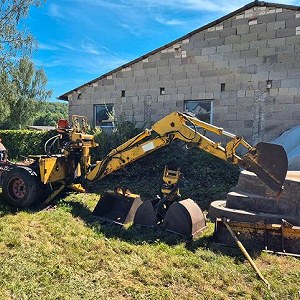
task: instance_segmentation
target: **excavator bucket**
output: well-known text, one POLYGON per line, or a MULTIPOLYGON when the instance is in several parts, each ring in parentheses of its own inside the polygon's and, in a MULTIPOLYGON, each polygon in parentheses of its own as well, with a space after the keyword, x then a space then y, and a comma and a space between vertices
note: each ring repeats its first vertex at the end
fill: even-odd
POLYGON ((144 201, 138 208, 135 215, 133 223, 135 224, 133 225, 138 225, 150 227, 153 227, 157 225, 157 219, 154 207, 152 201, 148 200, 150 201, 144 201))
POLYGON ((93 215, 98 217, 106 221, 111 221, 117 224, 123 225, 132 222, 134 218, 137 209, 142 203, 139 195, 133 194, 129 192, 123 193, 117 191, 115 192, 107 192, 103 194, 97 204, 93 212, 93 215))
POLYGON ((164 228, 169 231, 179 234, 186 237, 193 238, 200 236, 203 231, 206 227, 205 217, 199 206, 191 199, 186 199, 181 201, 173 203, 168 209, 163 222, 164 228))
POLYGON ((283 188, 282 188, 286 175, 288 167, 288 162, 286 153, 283 147, 279 145, 261 142, 256 145, 255 149, 247 152, 242 158, 240 165, 243 168, 249 171, 253 172, 266 184, 273 190, 279 194, 283 188))

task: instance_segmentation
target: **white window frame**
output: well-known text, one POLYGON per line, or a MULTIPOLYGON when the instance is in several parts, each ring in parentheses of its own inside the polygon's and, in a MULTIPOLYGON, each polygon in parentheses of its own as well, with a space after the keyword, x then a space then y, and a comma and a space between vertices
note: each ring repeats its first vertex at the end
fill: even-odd
POLYGON ((195 100, 185 100, 184 103, 184 112, 186 112, 196 116, 197 118, 196 114, 195 114, 187 109, 187 104, 190 102, 197 102, 202 103, 200 102, 210 103, 210 119, 209 123, 212 124, 213 124, 213 99, 197 99, 195 100))
MULTIPOLYGON (((115 126, 114 107, 114 103, 102 103, 100 104, 95 104, 93 108, 94 112, 93 111, 94 119, 94 125, 95 127, 108 128, 114 128, 115 126), (108 106, 112 106, 112 111, 113 119, 111 120, 111 124, 107 125, 97 125, 97 109, 98 107, 102 107, 106 109, 108 112, 108 106)), ((101 123, 103 122, 102 120, 101 123)))

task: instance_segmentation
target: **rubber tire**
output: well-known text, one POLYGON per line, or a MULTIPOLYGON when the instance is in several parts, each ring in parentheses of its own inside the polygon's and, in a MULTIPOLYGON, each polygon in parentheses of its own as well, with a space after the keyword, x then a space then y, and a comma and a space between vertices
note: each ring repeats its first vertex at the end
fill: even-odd
POLYGON ((25 209, 31 207, 38 197, 40 193, 40 184, 36 175, 28 173, 30 172, 23 168, 15 168, 10 171, 4 176, 2 188, 7 203, 17 208, 25 209), (26 192, 25 196, 21 199, 14 196, 11 185, 13 180, 17 180, 15 179, 19 179, 23 180, 26 187, 26 192))

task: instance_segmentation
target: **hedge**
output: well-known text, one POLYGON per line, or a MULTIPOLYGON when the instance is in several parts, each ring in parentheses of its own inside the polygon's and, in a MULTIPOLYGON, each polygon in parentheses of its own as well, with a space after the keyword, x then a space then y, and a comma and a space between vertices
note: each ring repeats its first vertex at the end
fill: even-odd
POLYGON ((0 130, 0 137, 2 140, 2 142, 8 151, 8 155, 10 160, 18 160, 29 155, 45 154, 44 148, 44 144, 48 139, 57 133, 54 131, 45 131, 23 130, 0 130))

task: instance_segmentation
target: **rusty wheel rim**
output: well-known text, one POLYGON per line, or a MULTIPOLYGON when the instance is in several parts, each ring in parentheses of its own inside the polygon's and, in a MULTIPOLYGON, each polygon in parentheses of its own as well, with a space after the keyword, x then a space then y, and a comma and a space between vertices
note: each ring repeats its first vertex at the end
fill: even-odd
POLYGON ((10 188, 12 195, 14 198, 19 200, 24 198, 27 194, 27 186, 25 182, 22 178, 15 178, 11 180, 10 184, 10 188))

